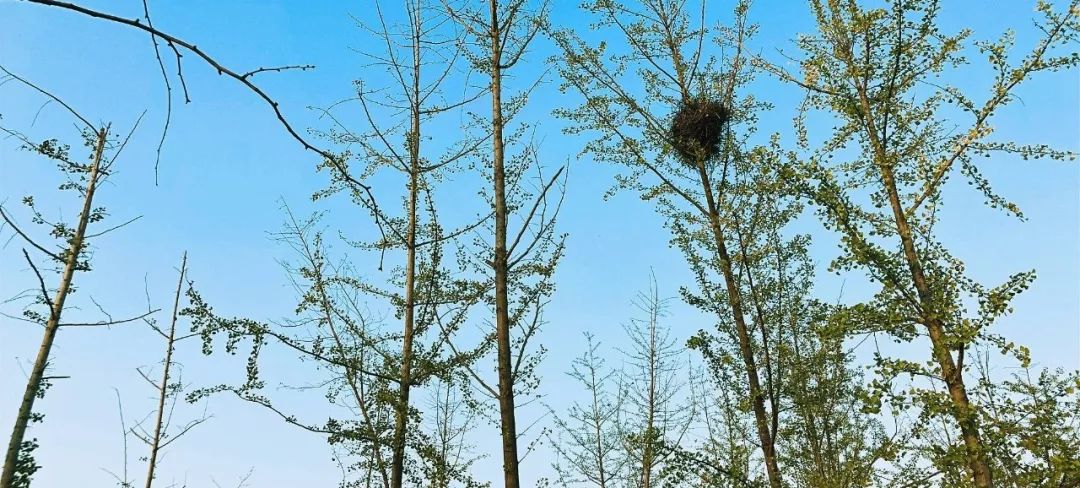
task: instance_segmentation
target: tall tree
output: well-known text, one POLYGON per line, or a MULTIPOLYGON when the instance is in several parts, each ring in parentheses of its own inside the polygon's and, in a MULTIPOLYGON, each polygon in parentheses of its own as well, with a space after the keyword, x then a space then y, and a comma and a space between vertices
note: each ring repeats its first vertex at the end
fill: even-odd
MULTIPOLYGON (((357 147, 360 159, 366 163, 363 173, 370 176, 383 167, 399 171, 405 178, 404 216, 397 218, 375 208, 372 212, 379 226, 390 233, 377 246, 380 253, 400 249, 405 253, 403 265, 397 273, 401 290, 395 299, 402 322, 401 345, 391 462, 391 487, 400 488, 404 480, 404 461, 409 432, 410 396, 414 384, 415 340, 437 324, 432 314, 439 305, 468 306, 474 299, 464 298, 461 303, 444 302, 449 297, 438 297, 439 303, 418 301, 423 298, 434 299, 436 282, 430 279, 419 285, 427 288, 418 291, 418 278, 445 271, 425 268, 417 253, 432 250, 432 256, 440 255, 442 246, 483 224, 487 216, 444 235, 436 222, 436 209, 430 197, 434 184, 454 171, 457 165, 471 156, 487 138, 471 136, 465 129, 460 140, 437 142, 425 132, 447 115, 461 114, 483 95, 483 91, 462 84, 460 91, 449 84, 461 84, 459 74, 464 48, 456 42, 444 8, 425 0, 408 0, 403 7, 404 24, 399 28, 384 13, 380 3, 375 3, 376 23, 368 28, 384 51, 366 54, 391 73, 391 90, 372 88, 363 80, 357 81, 357 96, 369 130, 357 135, 327 110, 337 127, 328 135, 335 142, 349 148, 357 147), (450 99, 447 94, 464 91, 460 98, 450 99), (418 324, 417 313, 426 314, 418 324)), ((334 185, 320 196, 347 188, 361 206, 368 194, 348 172, 347 164, 323 164, 334 176, 334 185)))
POLYGON ((560 48, 564 86, 586 98, 582 106, 561 113, 575 124, 571 132, 595 131, 599 135, 584 148, 597 160, 628 166, 629 174, 618 178, 618 187, 630 189, 655 202, 673 232, 673 243, 683 250, 698 277, 700 296, 688 296, 689 302, 717 315, 722 324, 729 324, 745 379, 745 392, 754 415, 757 436, 771 487, 778 488, 782 483, 776 452, 779 377, 775 377, 767 334, 754 338, 768 327, 760 308, 754 308, 752 275, 744 271, 744 239, 754 234, 754 224, 744 215, 755 210, 751 173, 776 156, 770 148, 745 149, 747 137, 754 131, 755 112, 769 106, 753 97, 737 95, 753 74, 744 52, 746 40, 756 29, 746 21, 748 1, 736 6, 734 26, 717 30, 726 64, 722 66, 703 48, 710 33, 704 5, 693 9, 684 2, 646 0, 637 6, 609 0, 588 1, 585 8, 595 16, 595 26, 625 40, 616 47, 604 41, 594 47, 567 29, 553 34, 560 48), (736 131, 735 126, 745 126, 745 131, 736 131))
POLYGON ((43 327, 41 344, 31 368, 6 451, 0 482, 0 488, 24 487, 29 485, 31 476, 38 468, 31 454, 38 444, 33 440, 24 440, 29 423, 42 421, 42 415, 34 412, 34 400, 41 399, 55 377, 46 375, 54 343, 60 328, 99 326, 130 322, 151 315, 155 309, 134 318, 119 320, 108 319, 90 323, 63 322, 69 296, 73 292, 76 273, 90 271, 89 249, 92 241, 134 220, 109 228, 95 230, 107 216, 106 208, 95 205, 95 198, 102 183, 107 180, 117 158, 138 125, 138 120, 124 139, 111 138, 111 125, 94 125, 55 95, 0 67, 7 80, 14 80, 61 107, 74 118, 85 146, 90 152, 87 162, 71 156, 71 147, 54 138, 36 142, 27 135, 9 127, 0 127, 2 131, 21 143, 22 148, 55 162, 65 179, 58 189, 75 193, 78 197, 70 204, 78 210, 74 222, 52 220, 37 209, 33 196, 24 196, 22 201, 31 213, 33 223, 45 227, 57 244, 42 244, 28 229, 24 229, 0 206, 0 218, 38 255, 50 262, 58 276, 58 283, 54 291, 47 288, 41 267, 24 247, 22 253, 35 276, 37 289, 33 305, 24 311, 25 320, 43 327), (37 305, 45 307, 44 313, 34 309, 37 305))
POLYGON ((904 395, 922 407, 922 415, 933 418, 946 414, 960 430, 961 446, 945 445, 935 463, 962 464, 974 486, 989 487, 995 484, 980 415, 967 383, 965 356, 974 346, 987 341, 1009 350, 1008 342, 987 329, 997 318, 1010 311, 1009 301, 1031 284, 1034 272, 1018 273, 997 287, 985 287, 965 275, 963 264, 934 236, 944 198, 944 183, 956 170, 982 193, 988 205, 1023 219, 1020 208, 995 192, 974 161, 976 157, 1008 152, 1026 158, 1064 158, 1067 154, 1042 145, 1023 145, 992 139, 992 117, 1017 99, 1015 90, 1038 73, 1074 68, 1080 59, 1068 46, 1078 37, 1078 2, 1072 1, 1057 10, 1048 2, 1037 2, 1039 39, 1021 58, 1011 54, 1015 40, 1011 31, 997 41, 974 43, 994 74, 988 94, 981 99, 941 79, 967 64, 966 42, 972 33, 968 29, 952 35, 941 32, 937 0, 894 0, 881 7, 861 7, 854 2, 814 1, 810 5, 819 32, 797 39, 803 72, 796 74, 762 62, 783 79, 807 90, 806 109, 824 112, 835 119, 835 130, 819 144, 811 144, 806 114, 797 118, 802 162, 801 174, 784 175, 805 182, 803 193, 814 202, 824 223, 841 234, 843 254, 833 263, 834 269, 858 269, 883 286, 874 303, 881 311, 878 329, 906 342, 926 336, 930 364, 879 356, 876 364, 883 378, 875 398, 890 397, 891 380, 902 373, 930 379, 931 384, 904 395), (968 298, 980 302, 978 313, 971 317, 964 309, 968 298))
MULTIPOLYGON (((376 3, 374 21, 365 27, 381 50, 365 54, 390 74, 387 87, 366 79, 356 81, 356 96, 321 111, 333 126, 320 134, 344 149, 319 165, 330 173, 331 185, 314 196, 322 200, 340 192, 371 213, 379 230, 379 238, 350 241, 360 251, 376 255, 380 272, 388 259, 396 260, 382 279, 365 277, 347 266, 333 264, 314 221, 291 220, 281 238, 303 258, 301 266, 292 270, 302 297, 299 324, 322 329, 315 344, 298 335, 279 335, 287 329, 271 333, 289 345, 341 372, 348 408, 357 413, 363 436, 336 435, 337 428, 306 426, 318 432, 330 433, 332 441, 350 443, 352 453, 362 458, 360 470, 391 487, 415 484, 432 463, 447 463, 434 456, 433 440, 412 428, 425 414, 410 400, 414 390, 436 380, 442 382, 453 377, 453 370, 477 355, 472 351, 449 344, 471 307, 483 297, 485 284, 453 277, 454 264, 445 263, 446 252, 459 239, 491 219, 483 215, 454 229, 444 229, 436 196, 437 188, 477 151, 487 137, 466 134, 458 139, 436 139, 425 132, 466 111, 485 91, 471 88, 458 74, 462 53, 443 9, 418 0, 406 2, 401 10, 385 11, 376 3), (363 181, 375 177, 403 183, 401 214, 370 205, 371 195, 363 181), (384 302, 401 322, 401 333, 392 333, 364 309, 376 302, 384 302), (337 108, 355 103, 360 110, 363 129, 354 129, 337 108)), ((269 329, 261 325, 253 328, 236 321, 220 321, 206 316, 206 333, 222 330, 255 337, 269 329)), ((249 377, 248 385, 237 390, 244 398, 265 404, 270 401, 252 391, 261 387, 249 377)))
POLYGON ((537 358, 528 359, 526 350, 542 322, 542 308, 553 288, 552 275, 562 252, 563 240, 553 232, 559 204, 549 205, 549 194, 563 173, 561 168, 547 179, 542 173, 535 144, 523 144, 524 149, 516 154, 506 148, 520 142, 526 124, 511 125, 511 120, 524 106, 529 91, 508 97, 504 83, 510 70, 516 67, 540 30, 546 14, 546 3, 534 8, 528 0, 488 0, 483 7, 474 7, 467 2, 457 5, 445 4, 449 13, 468 35, 471 60, 476 71, 486 73, 491 97, 490 121, 491 153, 482 158, 484 165, 490 167, 489 179, 492 190, 487 199, 494 213, 490 258, 483 259, 492 277, 497 384, 493 387, 479 375, 472 374, 484 391, 497 399, 502 451, 504 486, 508 488, 520 487, 518 431, 516 412, 517 387, 536 387, 531 377, 537 358), (521 225, 517 231, 510 231, 510 217, 520 210, 521 225), (534 192, 525 187, 530 171, 536 171, 537 178, 534 192))

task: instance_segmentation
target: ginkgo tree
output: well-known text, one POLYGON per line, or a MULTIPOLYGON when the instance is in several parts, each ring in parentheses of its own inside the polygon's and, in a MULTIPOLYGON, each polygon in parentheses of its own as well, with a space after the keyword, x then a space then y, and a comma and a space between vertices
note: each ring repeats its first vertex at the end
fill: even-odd
POLYGON ((21 252, 35 279, 33 291, 21 297, 30 297, 32 302, 23 312, 22 320, 42 326, 42 339, 29 373, 5 455, 0 488, 28 487, 32 476, 39 468, 31 453, 38 447, 36 440, 25 438, 29 424, 43 421, 43 415, 34 410, 35 401, 44 397, 53 380, 63 377, 46 375, 56 339, 60 329, 79 327, 96 327, 132 322, 151 315, 157 310, 150 310, 136 317, 121 319, 107 318, 95 321, 72 320, 66 313, 71 307, 69 299, 76 289, 76 274, 90 272, 93 243, 108 234, 138 219, 138 217, 110 227, 103 224, 109 213, 95 200, 102 185, 112 173, 116 162, 138 124, 138 119, 124 138, 115 137, 111 124, 94 124, 54 94, 0 66, 4 82, 13 80, 51 103, 59 106, 74 119, 84 146, 90 153, 84 159, 72 154, 72 147, 56 138, 38 140, 14 128, 0 126, 0 131, 21 143, 21 148, 55 163, 63 179, 58 189, 76 196, 67 202, 76 211, 74 220, 67 221, 42 213, 31 194, 21 198, 35 228, 24 226, 1 205, 0 210, 3 225, 25 244, 21 252), (47 285, 45 272, 57 274, 55 289, 47 285))
POLYGON ((931 461, 942 470, 945 485, 987 487, 1006 484, 986 433, 986 406, 973 401, 970 372, 976 347, 991 346, 1013 355, 1025 366, 1031 361, 1028 350, 993 332, 991 325, 1011 310, 1011 300, 1032 285, 1035 271, 1017 272, 1002 284, 984 285, 968 276, 963 261, 942 243, 936 231, 942 224, 941 211, 947 200, 945 186, 950 177, 963 178, 982 195, 987 205, 1023 220, 1019 206, 998 193, 979 169, 984 157, 1011 155, 1027 159, 1067 159, 1073 155, 1042 144, 1024 145, 994 136, 994 117, 1018 100, 1017 91, 1026 82, 1042 73, 1074 69, 1080 61, 1074 45, 1080 34, 1080 3, 1073 1, 1058 6, 1042 1, 1037 3, 1036 39, 1033 46, 1020 48, 1011 30, 995 41, 970 41, 972 31, 943 32, 939 16, 941 5, 935 0, 891 0, 883 6, 862 6, 855 2, 811 0, 810 5, 817 31, 795 40, 801 72, 793 72, 758 58, 758 64, 808 93, 797 121, 798 147, 790 154, 797 162, 783 176, 801 186, 799 192, 813 203, 822 222, 841 237, 842 254, 831 264, 834 270, 860 270, 882 287, 868 308, 866 327, 904 342, 918 341, 927 347, 924 358, 904 359, 875 354, 876 380, 867 400, 875 410, 885 401, 895 411, 916 405, 923 423, 948 417, 960 434, 932 447, 931 461), (992 76, 988 89, 981 93, 951 85, 947 76, 967 72, 974 57, 982 57, 992 76), (892 388, 898 377, 917 377, 927 380, 899 390, 892 388), (820 113, 833 122, 816 125, 820 113), (821 137, 819 126, 833 127, 821 137))

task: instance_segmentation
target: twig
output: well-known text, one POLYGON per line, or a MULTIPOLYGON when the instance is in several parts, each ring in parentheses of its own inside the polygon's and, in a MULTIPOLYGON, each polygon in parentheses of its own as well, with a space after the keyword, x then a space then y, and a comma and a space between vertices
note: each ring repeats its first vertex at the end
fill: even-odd
POLYGON ((88 239, 98 237, 118 229, 134 222, 142 218, 142 216, 140 215, 120 224, 100 232, 88 235, 83 238, 88 239))
POLYGON ((296 70, 303 71, 315 69, 315 65, 285 65, 287 66, 273 67, 262 67, 248 72, 241 75, 241 79, 246 79, 256 74, 264 72, 280 72, 288 70, 296 70))
MULTIPOLYGON (((160 162, 162 149, 171 123, 172 105, 172 88, 160 52, 159 45, 156 34, 151 33, 151 37, 156 59, 158 63, 166 90, 166 97, 167 101, 165 122, 157 148, 154 168, 155 178, 155 187, 158 183, 158 170, 160 162)), ((148 7, 148 2, 143 0, 143 4, 144 16, 149 26, 153 27, 148 7)), ((180 72, 181 81, 184 81, 180 72)), ((186 92, 185 87, 185 99, 187 99, 186 92)))
POLYGON ((142 315, 119 320, 110 320, 87 323, 60 323, 58 327, 85 327, 108 326, 117 325, 131 322, 142 319, 159 311, 161 309, 154 309, 142 314, 142 315))
POLYGON ((96 132, 98 130, 96 126, 92 124, 85 118, 77 112, 69 105, 51 93, 24 79, 16 75, 1 65, 0 66, 0 71, 12 78, 43 94, 47 97, 58 103, 66 109, 87 126, 87 128, 96 132))
MULTIPOLYGON (((150 25, 144 24, 137 19, 129 19, 91 9, 70 3, 51 0, 26 0, 32 3, 60 8, 83 14, 88 16, 129 26, 146 32, 161 38, 173 49, 177 60, 178 75, 182 83, 184 83, 181 71, 180 52, 176 46, 182 47, 202 59, 220 74, 229 77, 242 84, 270 106, 279 122, 293 139, 300 143, 303 148, 317 153, 325 159, 327 163, 336 168, 346 181, 362 189, 366 196, 360 200, 374 214, 378 214, 379 209, 371 187, 350 176, 339 157, 310 143, 290 124, 281 110, 279 102, 270 97, 265 91, 250 81, 251 72, 240 74, 223 65, 195 45, 164 32, 150 25)), ((383 233, 382 223, 376 218, 380 233, 383 233)), ((186 85, 184 89, 186 102, 190 101, 187 96, 186 85)))
POLYGON ((57 261, 64 261, 56 254, 46 249, 42 246, 38 244, 26 234, 11 220, 3 210, 3 206, 0 206, 0 217, 10 226, 14 229, 16 233, 24 239, 24 240, 35 248, 57 261))

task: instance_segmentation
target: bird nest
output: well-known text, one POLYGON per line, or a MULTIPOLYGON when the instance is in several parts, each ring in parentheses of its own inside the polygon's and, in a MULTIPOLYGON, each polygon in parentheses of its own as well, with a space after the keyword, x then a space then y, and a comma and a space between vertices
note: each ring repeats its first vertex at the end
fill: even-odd
POLYGON ((673 118, 670 129, 671 142, 674 149, 681 159, 687 164, 695 167, 700 163, 711 160, 718 152, 722 136, 723 128, 730 118, 730 112, 722 103, 703 97, 694 97, 682 101, 673 118))

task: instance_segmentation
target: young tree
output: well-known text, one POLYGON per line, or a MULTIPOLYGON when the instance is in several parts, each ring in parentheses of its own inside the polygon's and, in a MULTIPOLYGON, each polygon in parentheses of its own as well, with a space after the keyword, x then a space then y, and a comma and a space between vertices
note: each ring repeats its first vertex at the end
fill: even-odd
POLYGON ((666 485, 663 476, 671 451, 664 447, 681 445, 695 418, 696 401, 689 396, 688 387, 693 378, 687 374, 691 365, 682 348, 677 346, 668 328, 659 323, 666 314, 668 300, 661 298, 654 279, 648 292, 639 293, 633 304, 643 316, 631 320, 624 328, 631 344, 631 349, 624 351, 625 365, 620 374, 620 390, 625 395, 616 424, 630 470, 627 475, 634 487, 649 488, 666 485))
POLYGON ((902 374, 930 379, 931 385, 916 387, 893 404, 917 403, 926 422, 947 415, 960 430, 961 445, 939 446, 934 463, 966 470, 966 475, 977 487, 993 487, 995 477, 980 412, 983 407, 973 402, 965 372, 971 363, 964 358, 976 346, 989 342, 1007 351, 1015 347, 989 330, 991 323, 1010 310, 1009 300, 1029 286, 1035 273, 1023 271, 997 287, 985 287, 965 275, 963 263, 936 238, 934 232, 944 200, 943 183, 957 170, 985 196, 988 205, 1022 218, 1019 207, 997 194, 980 172, 975 157, 1007 152, 1026 158, 1064 158, 1067 154, 1042 145, 1021 145, 991 139, 993 116, 1015 100, 1017 88, 1038 73, 1074 68, 1080 59, 1068 46, 1078 38, 1080 3, 1072 0, 1059 11, 1046 1, 1036 3, 1043 20, 1036 24, 1042 36, 1021 59, 1009 54, 1015 42, 1011 31, 995 42, 975 42, 994 74, 988 94, 982 100, 955 86, 943 85, 941 77, 968 63, 964 51, 970 30, 951 35, 941 33, 938 18, 940 5, 934 0, 894 0, 881 7, 861 7, 852 2, 814 2, 810 4, 819 32, 797 39, 803 72, 798 74, 761 62, 781 78, 807 90, 806 110, 820 110, 834 119, 835 130, 819 145, 810 144, 806 114, 797 118, 802 162, 801 172, 783 175, 806 183, 802 192, 814 202, 824 223, 841 234, 843 254, 832 264, 835 269, 861 270, 883 286, 873 303, 880 311, 877 329, 905 342, 926 336, 930 364, 878 356, 876 365, 882 378, 872 400, 893 397, 889 389, 895 377, 902 374), (969 299, 979 301, 979 311, 973 316, 964 310, 969 299))
POLYGON ((163 329, 151 320, 146 321, 152 330, 165 341, 165 351, 162 361, 161 378, 155 383, 142 369, 138 370, 140 376, 157 391, 157 404, 153 416, 152 433, 137 423, 132 429, 132 433, 148 447, 145 488, 152 488, 161 450, 187 433, 193 428, 209 419, 206 415, 187 422, 174 432, 169 432, 172 421, 172 413, 184 387, 183 383, 173 369, 176 364, 173 358, 176 346, 180 342, 196 336, 195 333, 177 335, 176 325, 181 308, 180 303, 183 292, 183 286, 187 273, 187 252, 182 257, 177 285, 174 296, 172 311, 168 330, 163 329))
POLYGON ((608 370, 600 356, 599 344, 586 332, 587 351, 575 361, 569 375, 583 387, 589 398, 585 403, 572 403, 565 416, 554 413, 555 433, 550 436, 558 458, 555 467, 561 485, 585 483, 601 487, 639 487, 680 486, 684 479, 674 476, 670 465, 697 421, 698 400, 691 390, 695 374, 687 374, 694 369, 684 348, 679 347, 662 321, 666 314, 668 300, 661 297, 654 280, 647 292, 640 292, 634 300, 634 306, 640 314, 623 327, 630 344, 628 349, 620 351, 623 361, 621 367, 608 370))
MULTIPOLYGON (((1038 486, 1071 487, 1080 486, 1080 372, 1044 369, 1038 372, 1028 364, 1004 381, 991 378, 989 352, 982 352, 977 355, 978 382, 974 383, 972 397, 982 406, 980 422, 983 426, 997 485, 1008 487, 1038 486)), ((956 476, 946 482, 960 481, 956 476)))
POLYGON ((139 459, 147 461, 147 472, 144 484, 145 488, 151 488, 157 477, 156 474, 163 449, 187 434, 197 426, 209 420, 211 416, 204 414, 185 423, 177 428, 173 426, 174 414, 178 401, 182 398, 185 387, 179 372, 180 364, 173 358, 178 343, 197 336, 197 333, 177 334, 176 326, 181 309, 181 298, 184 293, 184 284, 187 273, 187 252, 182 257, 177 284, 173 297, 173 304, 168 328, 162 328, 155 320, 147 318, 143 320, 157 336, 164 340, 165 348, 161 361, 162 367, 159 379, 152 379, 149 370, 145 370, 141 367, 136 369, 141 378, 149 384, 155 392, 155 408, 140 420, 130 427, 125 422, 119 390, 117 390, 118 407, 124 439, 124 468, 120 474, 108 471, 114 477, 121 488, 132 488, 137 485, 128 477, 128 452, 127 445, 128 435, 133 436, 146 445, 148 453, 139 459), (148 418, 152 423, 146 425, 148 418))
POLYGON ((586 351, 573 361, 569 375, 589 396, 588 401, 570 405, 565 414, 553 413, 553 431, 548 436, 557 458, 554 466, 560 486, 585 483, 602 488, 612 488, 624 485, 627 460, 624 455, 618 424, 625 392, 616 383, 618 370, 607 368, 599 349, 601 344, 595 340, 592 334, 585 332, 586 351))
MULTIPOLYGON (((344 148, 342 153, 329 156, 319 168, 331 172, 331 186, 315 195, 318 200, 342 192, 371 213, 380 231, 379 239, 351 242, 362 251, 377 253, 381 271, 387 254, 403 253, 401 265, 391 267, 384 281, 359 277, 351 269, 331 264, 314 223, 292 220, 282 238, 302 256, 303 265, 293 270, 303 300, 298 310, 303 316, 291 326, 316 328, 317 341, 242 321, 222 321, 202 312, 206 334, 224 330, 236 337, 268 335, 336 370, 344 369, 342 379, 351 395, 346 405, 360 416, 363 436, 337 435, 338 425, 323 427, 303 424, 311 430, 331 434, 332 442, 360 442, 349 450, 362 458, 360 470, 394 488, 416 481, 429 464, 410 470, 410 463, 446 463, 434 458, 430 439, 411 428, 424 414, 409 401, 413 390, 431 381, 450 379, 454 369, 473 359, 475 352, 449 344, 473 305, 484 296, 485 285, 452 277, 453 264, 444 264, 444 250, 488 220, 486 216, 448 231, 441 224, 435 196, 436 188, 476 151, 486 138, 466 135, 458 139, 436 140, 425 131, 465 109, 484 93, 462 84, 466 94, 459 99, 448 98, 462 81, 457 73, 463 47, 448 40, 454 36, 443 10, 423 1, 409 1, 401 11, 405 26, 395 26, 395 12, 386 12, 376 3, 376 23, 366 27, 385 51, 366 54, 391 73, 389 87, 379 87, 366 80, 356 82, 357 96, 321 112, 334 126, 321 135, 344 148), (403 181, 403 212, 399 216, 372 204, 370 189, 360 181, 375 177, 403 181), (403 327, 398 335, 371 321, 368 301, 386 302, 403 327), (334 109, 353 100, 358 103, 366 130, 353 130, 334 109)), ((262 385, 250 371, 248 385, 233 390, 246 399, 269 406, 269 399, 254 393, 262 385)))
MULTIPOLYGON (((134 321, 157 312, 153 309, 137 317, 120 320, 109 319, 88 323, 64 322, 69 295, 75 291, 75 273, 90 271, 89 249, 94 240, 129 223, 134 219, 113 227, 95 230, 107 216, 106 208, 95 205, 95 198, 102 183, 108 179, 114 164, 130 137, 130 132, 122 141, 112 138, 111 126, 93 124, 56 96, 0 67, 0 71, 10 80, 15 80, 64 108, 75 119, 85 146, 90 152, 87 161, 81 161, 71 155, 71 147, 54 138, 36 142, 17 130, 5 127, 0 130, 22 143, 22 148, 55 162, 65 179, 58 189, 78 194, 73 206, 79 209, 74 222, 54 221, 37 210, 33 196, 25 196, 22 201, 31 213, 33 223, 46 227, 50 236, 59 242, 55 245, 42 244, 21 226, 0 206, 0 217, 34 252, 50 262, 58 275, 58 283, 54 291, 47 288, 42 268, 25 248, 21 251, 36 278, 37 288, 33 305, 24 311, 25 320, 41 326, 43 330, 42 340, 30 372, 9 440, 0 481, 0 488, 24 487, 29 485, 31 476, 38 468, 31 454, 38 444, 33 440, 24 440, 30 422, 41 422, 42 416, 34 411, 35 400, 42 398, 55 376, 46 376, 52 350, 57 335, 61 328, 104 326, 134 321), (34 306, 45 306, 45 313, 35 310, 34 306)), ((131 133, 139 124, 136 120, 131 133)))
POLYGON ((423 486, 430 488, 449 488, 453 486, 462 486, 466 488, 482 488, 489 485, 476 481, 470 473, 470 468, 481 458, 474 453, 474 447, 465 437, 473 431, 476 421, 475 412, 469 406, 460 392, 463 386, 455 384, 465 377, 460 374, 447 380, 440 379, 433 382, 428 401, 428 412, 423 425, 418 434, 430 439, 427 443, 430 447, 429 462, 425 463, 423 472, 426 482, 423 486))

